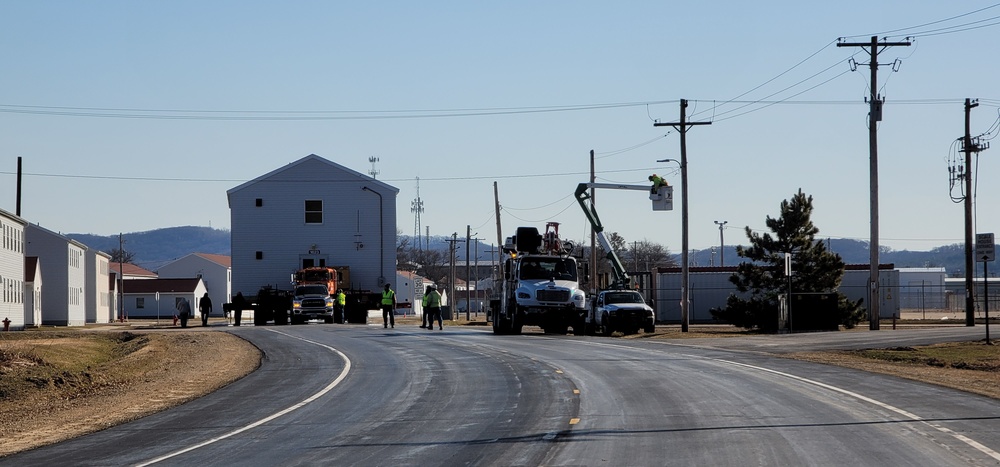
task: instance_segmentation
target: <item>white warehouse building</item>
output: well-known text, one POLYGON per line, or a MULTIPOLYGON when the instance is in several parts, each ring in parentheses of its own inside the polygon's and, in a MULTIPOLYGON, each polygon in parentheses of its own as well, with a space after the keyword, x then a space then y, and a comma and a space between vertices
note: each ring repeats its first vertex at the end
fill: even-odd
POLYGON ((255 295, 263 285, 289 291, 292 274, 300 268, 312 266, 349 266, 350 289, 377 291, 387 282, 395 289, 396 267, 396 200, 399 189, 312 154, 229 190, 227 196, 231 214, 231 246, 232 294, 255 295))

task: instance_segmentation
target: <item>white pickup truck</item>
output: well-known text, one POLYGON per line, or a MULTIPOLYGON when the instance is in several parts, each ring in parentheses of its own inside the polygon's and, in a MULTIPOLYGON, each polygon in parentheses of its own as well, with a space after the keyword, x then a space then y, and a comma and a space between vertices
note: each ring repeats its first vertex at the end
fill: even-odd
POLYGON ((655 317, 653 309, 646 303, 643 297, 637 290, 606 290, 600 292, 593 298, 588 319, 589 329, 595 332, 599 329, 603 335, 610 336, 614 331, 619 331, 625 334, 633 334, 638 333, 640 329, 647 333, 655 332, 655 317))

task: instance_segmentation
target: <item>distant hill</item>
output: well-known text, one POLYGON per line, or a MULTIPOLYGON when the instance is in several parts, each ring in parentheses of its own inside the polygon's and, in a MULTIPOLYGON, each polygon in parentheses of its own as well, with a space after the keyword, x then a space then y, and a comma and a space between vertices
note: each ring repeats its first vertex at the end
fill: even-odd
MULTIPOLYGON (((122 249, 135 255, 134 264, 155 272, 163 265, 192 253, 202 253, 231 255, 230 231, 205 227, 185 226, 159 229, 143 232, 126 233, 121 236, 125 242, 122 249)), ((72 233, 65 236, 96 249, 109 253, 120 247, 119 235, 105 236, 72 233)))
MULTIPOLYGON (((230 231, 206 227, 184 226, 123 234, 125 251, 135 254, 135 264, 155 272, 162 265, 192 253, 231 254, 230 231)), ((879 257, 881 263, 891 263, 900 268, 923 267, 944 267, 950 277, 962 277, 964 273, 964 245, 954 244, 935 248, 929 251, 883 250, 879 257)), ((829 248, 842 257, 847 264, 868 264, 870 260, 867 242, 847 239, 830 240, 829 248)), ((109 253, 119 247, 119 237, 72 233, 67 236, 88 246, 109 253)), ((719 263, 718 253, 713 257, 712 249, 692 250, 690 258, 694 265, 705 266, 719 263)), ((432 236, 425 248, 448 251, 450 236, 432 236)), ((471 258, 478 253, 480 261, 491 261, 491 244, 479 243, 478 247, 472 244, 471 258)), ((734 266, 741 260, 736 254, 734 246, 726 245, 723 258, 725 265, 734 266)), ((458 237, 456 261, 465 262, 464 238, 458 237)), ((403 235, 404 239, 413 245, 412 237, 403 235)), ((680 263, 680 254, 674 257, 680 263)))

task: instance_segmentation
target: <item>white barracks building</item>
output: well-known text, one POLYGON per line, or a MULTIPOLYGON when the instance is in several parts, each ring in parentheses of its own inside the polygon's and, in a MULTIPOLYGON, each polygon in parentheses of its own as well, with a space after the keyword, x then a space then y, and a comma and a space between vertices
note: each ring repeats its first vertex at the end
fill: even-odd
POLYGON ((395 290, 396 252, 396 199, 399 189, 315 155, 310 155, 228 190, 227 194, 231 215, 232 295, 255 296, 261 287, 269 285, 277 289, 290 290, 291 275, 298 269, 309 266, 348 266, 350 270, 350 289, 377 291, 388 281, 395 290))

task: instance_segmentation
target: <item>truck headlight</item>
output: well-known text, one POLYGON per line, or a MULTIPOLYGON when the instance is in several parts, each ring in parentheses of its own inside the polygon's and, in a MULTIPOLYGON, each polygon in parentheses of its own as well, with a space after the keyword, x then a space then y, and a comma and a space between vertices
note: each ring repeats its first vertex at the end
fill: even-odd
POLYGON ((302 306, 300 301, 293 301, 292 306, 293 309, 301 309, 302 306))

